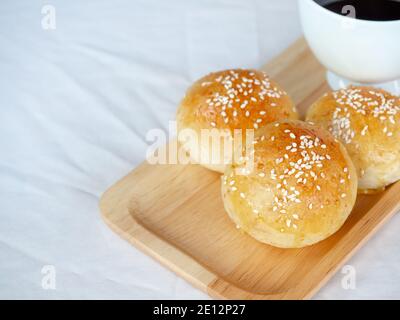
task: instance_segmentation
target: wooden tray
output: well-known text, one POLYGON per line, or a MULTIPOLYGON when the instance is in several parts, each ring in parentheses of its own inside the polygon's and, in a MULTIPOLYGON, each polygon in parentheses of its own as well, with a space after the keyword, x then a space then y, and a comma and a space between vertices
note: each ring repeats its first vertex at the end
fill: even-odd
MULTIPOLYGON (((361 245, 378 230, 380 226, 400 208, 400 183, 395 184, 382 193, 368 196, 360 196, 354 209, 346 223, 336 234, 316 245, 301 249, 279 249, 257 242, 245 234, 238 232, 224 211, 221 199, 219 175, 196 165, 150 165, 145 162, 112 187, 103 195, 100 205, 104 220, 119 235, 150 255, 197 287, 205 291, 212 297, 232 299, 299 299, 310 298, 361 245)), ((300 39, 282 54, 263 68, 289 92, 303 113, 312 102, 329 89, 325 81, 325 71, 309 50, 304 40, 300 39)))

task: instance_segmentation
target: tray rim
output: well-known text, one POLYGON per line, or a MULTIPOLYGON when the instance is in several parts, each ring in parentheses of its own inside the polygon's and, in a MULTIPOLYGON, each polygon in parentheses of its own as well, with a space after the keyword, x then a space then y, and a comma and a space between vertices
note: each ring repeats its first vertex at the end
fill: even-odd
MULTIPOLYGON (((296 292, 296 288, 302 284, 303 280, 293 287, 284 292, 267 294, 254 293, 239 287, 223 278, 179 247, 148 228, 133 216, 129 206, 133 193, 127 186, 132 175, 146 165, 146 160, 112 186, 101 196, 99 204, 102 218, 109 227, 119 235, 140 250, 162 264, 170 270, 210 296, 217 299, 299 299, 309 299, 355 254, 400 208, 400 200, 396 202, 391 201, 389 206, 383 206, 387 198, 391 198, 393 194, 400 194, 400 181, 389 187, 382 196, 365 214, 338 242, 331 250, 341 250, 351 238, 355 237, 356 228, 368 227, 368 223, 374 216, 370 211, 379 211, 376 207, 383 207, 380 213, 374 213, 379 222, 373 224, 370 230, 360 238, 352 248, 348 249, 347 254, 331 267, 317 283, 306 291, 296 292), (120 191, 126 189, 124 193, 120 191)), ((298 46, 302 50, 307 47, 303 37, 296 41, 286 50, 267 64, 275 72, 282 70, 281 62, 285 57, 292 56, 291 47, 298 46)))

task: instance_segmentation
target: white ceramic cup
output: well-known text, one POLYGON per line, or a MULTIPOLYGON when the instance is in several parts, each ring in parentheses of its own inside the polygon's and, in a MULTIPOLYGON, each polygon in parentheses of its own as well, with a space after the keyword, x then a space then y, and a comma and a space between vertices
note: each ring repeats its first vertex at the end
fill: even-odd
POLYGON ((334 90, 345 87, 350 84, 360 85, 370 85, 383 88, 395 94, 400 95, 400 20, 388 21, 374 21, 357 19, 353 18, 356 14, 354 7, 346 6, 342 9, 350 16, 344 16, 328 10, 313 0, 298 0, 301 22, 305 37, 311 49, 319 61, 328 69, 327 78, 329 84, 334 90))

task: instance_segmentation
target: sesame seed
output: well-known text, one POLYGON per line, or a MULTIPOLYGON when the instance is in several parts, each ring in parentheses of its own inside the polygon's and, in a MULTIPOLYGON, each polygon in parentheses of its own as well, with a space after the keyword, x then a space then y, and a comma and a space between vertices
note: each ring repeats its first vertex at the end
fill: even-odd
POLYGON ((361 132, 361 135, 364 136, 365 136, 368 129, 368 125, 365 125, 361 132))

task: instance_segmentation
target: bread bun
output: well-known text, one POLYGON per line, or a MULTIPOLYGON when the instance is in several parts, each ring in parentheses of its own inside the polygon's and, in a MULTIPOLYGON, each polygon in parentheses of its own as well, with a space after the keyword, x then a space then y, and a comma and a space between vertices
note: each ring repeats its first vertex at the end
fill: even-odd
POLYGON ((325 127, 338 139, 345 145, 355 165, 359 179, 359 192, 368 192, 382 190, 388 185, 400 179, 400 99, 383 90, 370 87, 349 87, 349 88, 329 93, 320 98, 308 111, 307 119, 325 127))
POLYGON ((297 119, 298 115, 292 100, 274 81, 269 79, 263 71, 235 69, 212 73, 195 82, 188 90, 178 109, 177 114, 178 139, 194 161, 203 165, 208 168, 223 173, 226 164, 232 162, 232 154, 224 155, 221 145, 207 143, 204 141, 186 140, 187 137, 180 137, 179 133, 186 129, 192 129, 200 138, 201 130, 206 129, 216 129, 223 137, 224 143, 231 143, 234 129, 258 129, 269 123, 285 118, 297 119))
POLYGON ((254 143, 254 160, 244 159, 242 163, 227 167, 222 179, 222 193, 225 209, 238 227, 259 241, 282 248, 296 248, 311 245, 328 237, 338 230, 346 220, 354 205, 357 193, 357 176, 353 165, 344 147, 325 129, 300 121, 292 121, 288 120, 269 125, 257 131, 254 143), (254 161, 254 170, 245 172, 249 167, 248 161, 254 161))

